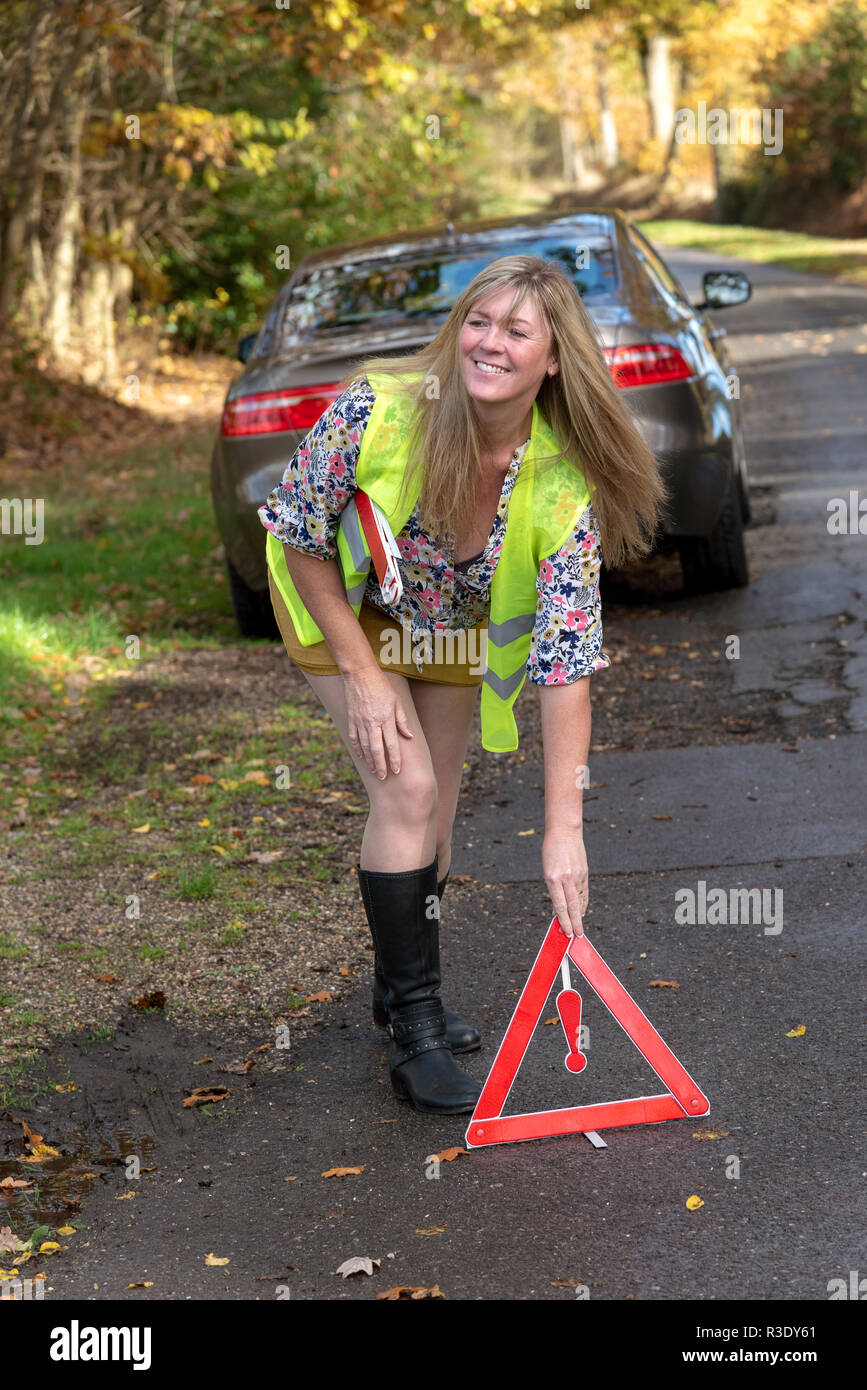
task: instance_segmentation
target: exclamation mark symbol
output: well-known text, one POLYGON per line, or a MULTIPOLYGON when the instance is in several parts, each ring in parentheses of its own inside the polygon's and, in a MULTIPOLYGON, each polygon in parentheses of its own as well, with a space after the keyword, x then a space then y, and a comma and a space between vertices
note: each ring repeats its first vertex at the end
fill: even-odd
POLYGON ((578 1073, 586 1066, 587 1057, 579 1051, 579 1039, 581 1015, 581 997, 575 990, 567 989, 560 992, 556 999, 556 1005, 569 1049, 569 1053, 564 1060, 566 1068, 573 1073, 578 1073))

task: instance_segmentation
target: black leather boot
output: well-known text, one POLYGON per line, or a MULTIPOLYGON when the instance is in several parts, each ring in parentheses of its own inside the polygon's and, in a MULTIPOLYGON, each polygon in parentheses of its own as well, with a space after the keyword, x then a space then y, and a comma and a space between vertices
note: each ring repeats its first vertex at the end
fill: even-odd
MULTIPOLYGON (((446 1020, 446 1036, 448 1044, 453 1054, 460 1054, 478 1050, 481 1044, 481 1035, 460 1016, 444 1004, 443 1007, 446 1020)), ((386 1000, 386 992, 378 959, 374 958, 374 979, 372 1009, 374 1022, 377 1026, 385 1028, 389 1027, 386 1000)), ((441 903, 450 870, 447 870, 443 878, 438 880, 437 891, 441 903)))
POLYGON ((438 919, 428 915, 428 900, 437 888, 436 859, 424 868, 395 873, 370 872, 357 867, 361 891, 385 987, 392 1040, 388 1049, 393 1090, 399 1099, 408 1099, 419 1112, 434 1114, 472 1113, 482 1089, 456 1064, 445 1035, 445 1018, 438 992, 440 983, 438 919))

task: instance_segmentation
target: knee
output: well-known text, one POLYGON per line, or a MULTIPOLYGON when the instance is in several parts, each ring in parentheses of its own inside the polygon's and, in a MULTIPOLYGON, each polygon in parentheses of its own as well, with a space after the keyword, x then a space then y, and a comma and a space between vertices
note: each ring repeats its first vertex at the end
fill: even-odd
POLYGON ((438 807, 438 792, 436 780, 432 767, 424 765, 415 760, 408 758, 402 762, 400 773, 396 774, 389 771, 387 779, 389 801, 395 813, 405 822, 413 823, 426 822, 436 818, 438 807))

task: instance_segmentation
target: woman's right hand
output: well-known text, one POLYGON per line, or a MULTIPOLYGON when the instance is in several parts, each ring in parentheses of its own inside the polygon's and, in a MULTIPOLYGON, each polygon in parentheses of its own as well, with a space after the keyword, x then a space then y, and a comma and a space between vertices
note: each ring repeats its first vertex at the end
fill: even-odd
POLYGON ((385 779, 389 765, 396 774, 400 771, 400 749, 398 735, 410 738, 414 737, 402 700, 378 665, 368 671, 344 677, 349 743, 355 756, 363 758, 381 780, 385 779))

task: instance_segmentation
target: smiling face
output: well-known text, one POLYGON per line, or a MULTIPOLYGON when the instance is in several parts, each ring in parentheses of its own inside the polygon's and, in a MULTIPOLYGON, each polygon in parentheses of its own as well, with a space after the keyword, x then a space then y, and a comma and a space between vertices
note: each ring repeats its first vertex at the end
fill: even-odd
POLYGON ((513 289, 507 289, 474 302, 466 316, 460 335, 461 364, 468 393, 478 402, 502 403, 513 402, 524 396, 529 403, 533 401, 546 374, 555 372, 558 368, 551 332, 530 294, 526 295, 507 323, 501 324, 497 320, 507 312, 514 296, 513 289))

